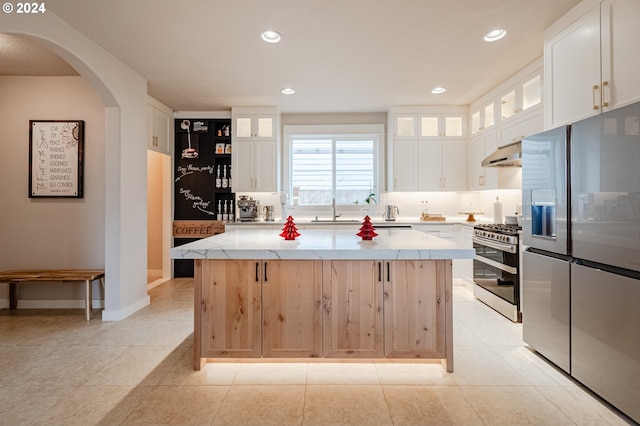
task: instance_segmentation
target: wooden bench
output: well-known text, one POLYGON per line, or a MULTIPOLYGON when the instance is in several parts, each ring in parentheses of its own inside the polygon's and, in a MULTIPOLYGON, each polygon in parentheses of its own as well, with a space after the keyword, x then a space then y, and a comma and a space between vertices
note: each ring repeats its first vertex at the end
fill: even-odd
POLYGON ((105 270, 81 270, 9 270, 0 272, 0 283, 9 283, 10 287, 10 309, 16 309, 18 300, 17 283, 44 282, 84 282, 86 287, 85 292, 85 302, 86 320, 89 321, 92 317, 92 282, 99 279, 103 292, 104 290, 104 284, 105 270))

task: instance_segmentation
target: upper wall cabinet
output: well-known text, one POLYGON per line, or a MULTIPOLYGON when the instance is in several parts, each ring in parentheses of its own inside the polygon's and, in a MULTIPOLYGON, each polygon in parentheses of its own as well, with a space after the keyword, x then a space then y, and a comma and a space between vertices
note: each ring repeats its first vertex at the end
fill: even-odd
POLYGON ((277 192, 279 188, 280 152, 279 121, 279 113, 276 107, 238 107, 232 109, 232 142, 233 150, 231 172, 234 192, 277 192))
POLYGON ((495 129, 470 138, 469 143, 467 172, 468 182, 468 189, 473 191, 478 190, 482 190, 499 189, 498 180, 498 168, 492 167, 489 168, 481 166, 481 162, 489 155, 495 151, 497 147, 497 135, 495 129))
POLYGON ((637 43, 640 38, 640 0, 584 0, 549 28, 545 32, 544 66, 545 70, 545 95, 546 99, 545 128, 552 128, 566 124, 640 100, 640 57, 637 53, 637 43))
POLYGON ((276 128, 277 118, 276 114, 233 114, 233 120, 235 127, 235 131, 234 138, 239 141, 246 140, 272 140, 276 139, 276 128))
POLYGON ((168 108, 152 98, 148 97, 147 110, 147 121, 148 127, 147 144, 147 148, 161 153, 170 155, 172 128, 171 128, 173 120, 168 108))
POLYGON ((471 135, 493 128, 511 120, 515 120, 526 112, 533 110, 542 105, 542 61, 536 61, 490 93, 471 105, 470 110, 470 123, 471 135))
POLYGON ((465 171, 466 155, 466 115, 463 108, 441 107, 394 107, 389 112, 389 128, 394 129, 388 140, 388 191, 456 191, 466 189, 466 175, 465 171))
POLYGON ((398 140, 403 139, 407 140, 416 139, 465 138, 465 133, 464 125, 465 119, 465 114, 459 113, 444 114, 434 113, 430 114, 406 113, 393 114, 394 120, 393 126, 394 132, 394 139, 398 140))

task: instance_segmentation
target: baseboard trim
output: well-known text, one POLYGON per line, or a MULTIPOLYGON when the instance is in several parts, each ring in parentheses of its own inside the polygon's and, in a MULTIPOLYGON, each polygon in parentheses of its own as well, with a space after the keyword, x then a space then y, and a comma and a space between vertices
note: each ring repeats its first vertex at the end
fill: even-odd
POLYGON ((102 311, 102 321, 119 321, 124 319, 141 309, 145 307, 150 304, 150 298, 148 295, 134 303, 127 306, 122 309, 114 310, 108 310, 106 309, 102 311))

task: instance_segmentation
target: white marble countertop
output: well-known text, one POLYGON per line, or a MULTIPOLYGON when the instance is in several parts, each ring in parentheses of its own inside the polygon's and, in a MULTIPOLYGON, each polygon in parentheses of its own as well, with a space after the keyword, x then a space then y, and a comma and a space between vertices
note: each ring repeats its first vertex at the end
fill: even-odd
MULTIPOLYGON (((399 225, 448 225, 459 224, 467 226, 473 226, 480 223, 493 223, 493 220, 479 220, 475 222, 470 222, 466 221, 466 217, 446 217, 446 221, 423 221, 418 218, 403 217, 398 218, 394 221, 387 221, 381 218, 377 218, 371 217, 372 225, 381 227, 399 225)), ((295 223, 301 225, 335 225, 346 226, 350 225, 359 227, 364 217, 354 218, 340 218, 336 221, 327 220, 315 221, 314 218, 308 217, 295 218, 295 223)), ((229 225, 237 225, 241 226, 248 225, 276 225, 286 223, 281 219, 277 219, 273 221, 267 221, 260 219, 259 221, 233 222, 228 222, 229 225)))
POLYGON ((249 231, 235 230, 213 236, 180 246, 171 249, 171 257, 175 259, 239 259, 325 260, 364 260, 369 259, 392 260, 457 259, 473 259, 475 252, 470 248, 461 248, 453 242, 421 232, 412 230, 394 230, 376 229, 377 236, 371 241, 364 241, 351 229, 334 231, 320 230, 302 230, 296 240, 288 241, 279 236, 280 230, 253 230, 249 231))

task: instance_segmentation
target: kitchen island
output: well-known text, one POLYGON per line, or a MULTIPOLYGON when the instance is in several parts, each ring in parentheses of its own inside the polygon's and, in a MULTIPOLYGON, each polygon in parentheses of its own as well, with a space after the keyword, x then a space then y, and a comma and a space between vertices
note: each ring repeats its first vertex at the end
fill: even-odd
POLYGON ((296 240, 286 241, 274 230, 232 231, 173 248, 171 254, 173 259, 195 259, 195 308, 194 339, 195 368, 200 369, 207 360, 261 358, 272 360, 289 358, 439 360, 447 371, 453 371, 452 259, 471 259, 474 255, 473 249, 460 248, 450 241, 413 230, 375 230, 379 235, 371 241, 363 241, 356 235, 358 226, 348 230, 305 230, 296 240))

